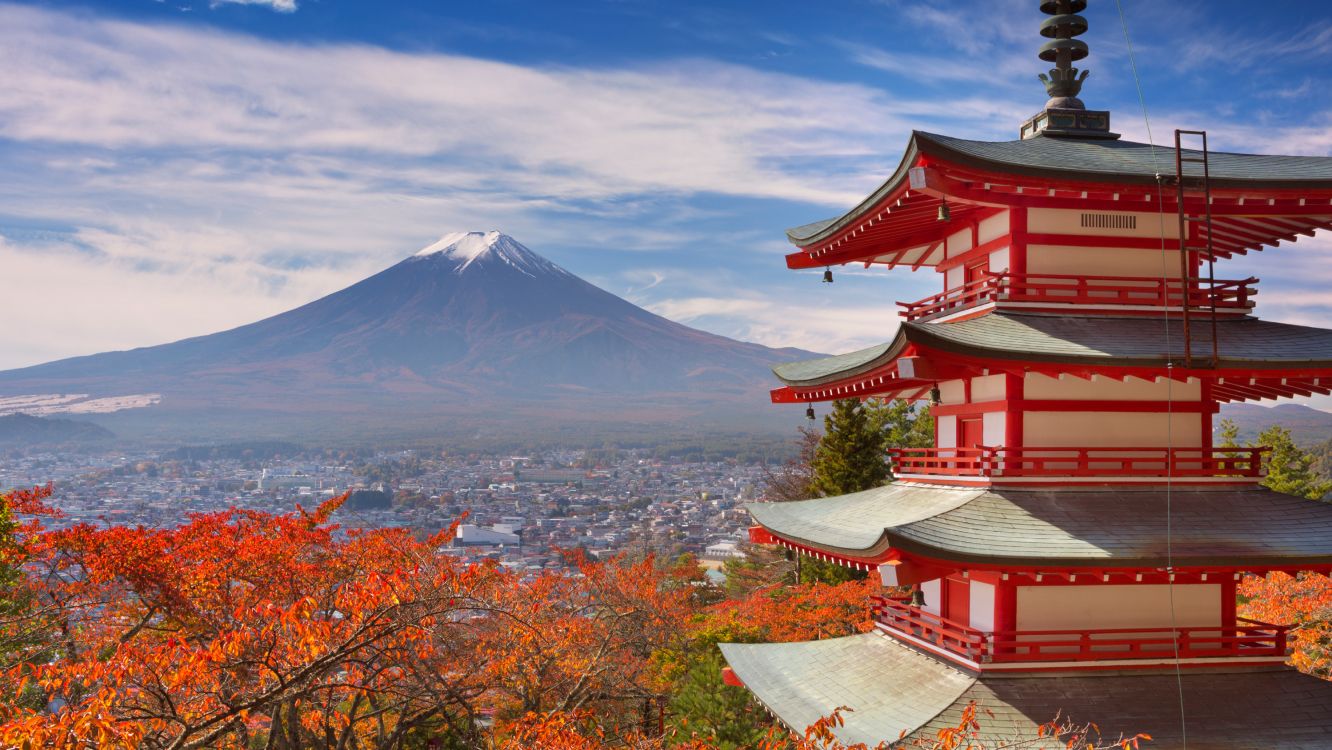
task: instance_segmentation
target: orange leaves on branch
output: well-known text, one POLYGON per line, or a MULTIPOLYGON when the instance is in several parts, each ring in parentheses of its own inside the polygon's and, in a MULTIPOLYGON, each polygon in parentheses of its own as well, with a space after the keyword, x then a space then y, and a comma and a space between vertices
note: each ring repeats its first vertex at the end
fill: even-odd
POLYGON ((1332 579, 1324 575, 1308 572, 1294 576, 1281 572, 1273 572, 1265 576, 1247 575, 1238 586, 1238 593, 1241 599, 1239 614, 1248 618, 1278 625, 1290 625, 1289 641, 1292 648, 1291 663, 1301 670, 1327 679, 1332 677, 1332 579))

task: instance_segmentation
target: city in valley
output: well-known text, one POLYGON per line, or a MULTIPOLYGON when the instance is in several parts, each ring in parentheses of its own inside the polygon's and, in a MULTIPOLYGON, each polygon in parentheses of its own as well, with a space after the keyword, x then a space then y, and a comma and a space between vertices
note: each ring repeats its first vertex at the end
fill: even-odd
POLYGON ((348 499, 331 520, 347 528, 408 527, 425 538, 461 519, 450 553, 477 560, 490 558, 519 571, 566 568, 565 551, 582 550, 593 557, 693 554, 711 564, 744 554, 736 548, 749 524, 741 505, 756 498, 766 471, 763 465, 654 456, 653 450, 545 450, 521 456, 461 454, 434 451, 303 452, 287 447, 288 456, 259 443, 253 447, 91 452, 29 452, 0 462, 0 487, 21 487, 54 482, 63 516, 46 524, 53 529, 79 524, 172 527, 191 515, 240 508, 280 514, 311 507, 350 490, 348 499))

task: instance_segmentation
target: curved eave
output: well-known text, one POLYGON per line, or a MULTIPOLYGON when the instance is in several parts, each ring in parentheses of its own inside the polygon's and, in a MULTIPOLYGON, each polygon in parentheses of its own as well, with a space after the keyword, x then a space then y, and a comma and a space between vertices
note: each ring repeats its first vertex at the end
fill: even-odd
POLYGON ((800 733, 840 706, 852 709, 841 715, 845 723, 832 730, 843 743, 876 746, 882 740, 896 741, 902 734, 910 734, 955 704, 977 678, 922 655, 877 632, 810 642, 766 644, 719 644, 723 657, 756 698, 794 732, 800 733))
POLYGON ((901 355, 908 342, 900 330, 892 341, 840 355, 780 364, 771 368, 774 375, 786 385, 796 387, 812 387, 850 378, 876 370, 889 365, 901 355))
POLYGON ((915 163, 918 155, 917 140, 921 133, 914 130, 903 156, 897 168, 890 177, 860 203, 840 216, 810 223, 786 230, 786 236, 793 245, 802 247, 828 239, 841 229, 852 223, 860 216, 906 185, 909 170, 915 163))
POLYGON ((1104 568, 1158 568, 1172 563, 1176 568, 1325 569, 1332 565, 1332 505, 1278 493, 1262 488, 1171 488, 1172 550, 1166 550, 1165 488, 963 489, 922 486, 899 482, 859 493, 792 503, 758 503, 745 506, 755 521, 775 537, 803 548, 856 564, 871 564, 904 555, 928 563, 995 569, 1104 568))
MULTIPOLYGON (((995 142, 971 141, 914 130, 898 167, 876 190, 844 214, 786 230, 787 239, 802 250, 786 256, 789 268, 808 268, 871 258, 864 253, 830 252, 832 247, 848 241, 855 246, 857 234, 875 223, 870 212, 886 210, 905 197, 932 211, 939 200, 936 196, 924 196, 909 190, 911 168, 923 162, 937 163, 961 174, 986 175, 1046 186, 1058 184, 1089 186, 1156 188, 1158 174, 1174 172, 1174 149, 1124 141, 1040 136, 1026 140, 995 142)), ((1211 189, 1254 197, 1275 193, 1300 196, 1295 214, 1309 213, 1302 197, 1316 193, 1324 209, 1332 192, 1332 157, 1280 156, 1211 152, 1211 189)), ((949 230, 947 226, 922 228, 916 223, 912 232, 899 226, 891 213, 877 229, 868 230, 875 245, 886 235, 902 250, 933 242, 949 230)), ((926 254, 916 253, 909 262, 900 254, 891 254, 891 263, 926 264, 926 254)), ((955 216, 978 209, 967 199, 953 205, 955 216)), ((1271 231, 1273 238, 1288 239, 1288 227, 1271 231)), ((1309 225, 1324 228, 1328 216, 1309 225)), ((1297 233, 1308 233, 1309 226, 1295 227, 1297 233)), ((1260 245, 1276 241, 1267 237, 1260 245)), ((990 199, 1004 202, 997 194, 990 199)))
MULTIPOLYGON (((910 351, 928 359, 931 353, 989 363, 1007 362, 1052 365, 1058 368, 1161 368, 1172 362, 1182 364, 1182 322, 1175 318, 1168 323, 1152 318, 1060 316, 1024 313, 991 312, 956 322, 903 322, 891 342, 840 355, 788 363, 773 368, 774 375, 790 389, 849 388, 864 376, 887 369, 910 351)), ((1215 371, 1220 377, 1232 373, 1300 373, 1299 378, 1332 375, 1332 330, 1245 318, 1217 321, 1219 355, 1215 371)), ((1211 325, 1201 319, 1192 325, 1192 357, 1199 363, 1210 364, 1211 325)), ((1271 397, 1296 394, 1280 392, 1271 397)))

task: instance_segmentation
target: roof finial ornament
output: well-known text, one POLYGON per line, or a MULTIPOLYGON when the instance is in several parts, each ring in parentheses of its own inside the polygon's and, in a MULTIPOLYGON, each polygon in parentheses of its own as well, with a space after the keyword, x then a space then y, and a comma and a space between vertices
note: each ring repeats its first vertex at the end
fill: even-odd
POLYGON ((1075 38, 1088 30, 1088 22, 1079 12, 1086 9, 1088 0, 1040 0, 1040 11, 1050 16, 1041 24, 1040 32, 1047 40, 1037 53, 1041 60, 1055 64, 1048 74, 1039 74, 1038 78, 1044 83, 1049 98, 1041 112, 1031 117, 1021 127, 1019 136, 1023 139, 1045 136, 1074 138, 1115 139, 1118 135, 1109 131, 1110 112, 1101 110, 1088 110, 1078 96, 1089 72, 1073 67, 1073 63, 1085 59, 1089 53, 1088 44, 1075 38))
POLYGON ((1083 82, 1090 73, 1085 70, 1080 71, 1071 64, 1086 58, 1089 52, 1087 44, 1074 38, 1086 32, 1088 25, 1085 18, 1076 14, 1086 8, 1087 0, 1041 0, 1040 11, 1052 16, 1041 24, 1040 31, 1041 35, 1052 40, 1044 44, 1039 51, 1039 59, 1056 64, 1049 74, 1039 74, 1038 78, 1044 83, 1047 93, 1051 98, 1046 108, 1085 109, 1084 104, 1077 98, 1083 82))

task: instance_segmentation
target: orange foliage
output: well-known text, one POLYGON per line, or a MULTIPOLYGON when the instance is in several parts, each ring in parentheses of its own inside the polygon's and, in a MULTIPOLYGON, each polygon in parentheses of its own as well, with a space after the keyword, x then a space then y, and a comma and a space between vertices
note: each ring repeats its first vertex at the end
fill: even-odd
POLYGON ((1238 592, 1243 602, 1239 612, 1242 616, 1278 625, 1292 625, 1289 636, 1294 651, 1290 662, 1300 670, 1326 678, 1332 678, 1332 579, 1318 573, 1304 573, 1294 576, 1280 572, 1274 572, 1265 577, 1249 575, 1239 584, 1238 592))
POLYGON ((773 585, 756 591, 744 599, 725 601, 715 606, 705 620, 707 627, 726 633, 731 639, 772 642, 785 642, 823 639, 867 632, 872 629, 869 600, 879 589, 877 581, 867 579, 833 585, 817 583, 785 586, 773 585))

